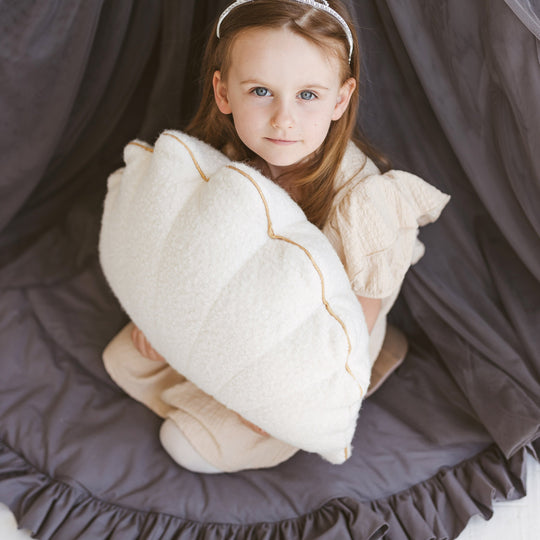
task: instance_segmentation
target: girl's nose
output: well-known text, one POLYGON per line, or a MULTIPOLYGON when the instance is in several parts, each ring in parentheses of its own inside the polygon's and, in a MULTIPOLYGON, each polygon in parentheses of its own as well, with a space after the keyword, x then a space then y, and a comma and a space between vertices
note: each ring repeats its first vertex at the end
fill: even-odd
POLYGON ((288 129, 294 127, 294 118, 291 110, 289 105, 283 102, 278 102, 274 111, 271 120, 271 126, 276 129, 288 129))

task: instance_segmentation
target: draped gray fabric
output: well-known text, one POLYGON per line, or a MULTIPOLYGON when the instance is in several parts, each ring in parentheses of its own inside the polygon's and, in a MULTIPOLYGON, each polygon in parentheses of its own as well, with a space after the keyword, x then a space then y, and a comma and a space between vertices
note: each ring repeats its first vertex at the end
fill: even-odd
POLYGON ((540 451, 540 234, 540 2, 531 0, 349 0, 361 37, 364 74, 360 126, 371 141, 391 159, 394 167, 414 172, 453 196, 439 222, 421 231, 427 254, 409 273, 392 317, 410 335, 411 351, 403 365, 362 408, 351 460, 336 467, 303 452, 275 469, 205 477, 182 470, 171 462, 157 442, 158 418, 122 393, 104 373, 100 351, 127 320, 105 283, 97 258, 97 237, 107 175, 122 163, 122 147, 135 136, 152 143, 164 128, 183 128, 193 112, 198 99, 197 70, 209 26, 227 0, 129 0, 64 2, 4 1, 0 3, 0 147, 2 158, 0 197, 0 497, 40 539, 107 538, 213 539, 281 538, 428 539, 456 537, 474 513, 490 517, 492 498, 509 499, 524 495, 523 453, 540 451))

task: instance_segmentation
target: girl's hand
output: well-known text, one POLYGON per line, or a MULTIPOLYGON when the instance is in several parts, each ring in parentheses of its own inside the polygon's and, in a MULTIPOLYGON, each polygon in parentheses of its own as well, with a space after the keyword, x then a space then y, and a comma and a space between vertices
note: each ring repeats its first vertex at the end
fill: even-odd
POLYGON ((269 434, 257 426, 253 424, 245 419, 240 415, 237 413, 239 418, 241 422, 252 430, 256 433, 263 436, 269 436, 269 434))
POLYGON ((131 338, 135 346, 140 353, 145 357, 152 360, 156 361, 165 362, 165 358, 155 351, 150 344, 140 329, 135 325, 131 334, 131 338))

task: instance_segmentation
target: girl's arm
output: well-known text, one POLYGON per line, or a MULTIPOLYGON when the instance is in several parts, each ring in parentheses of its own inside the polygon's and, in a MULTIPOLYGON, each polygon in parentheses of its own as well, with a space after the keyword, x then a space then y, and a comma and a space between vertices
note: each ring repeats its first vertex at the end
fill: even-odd
POLYGON ((364 314, 369 333, 371 333, 376 320, 381 308, 381 299, 377 299, 358 296, 357 297, 362 307, 364 314))

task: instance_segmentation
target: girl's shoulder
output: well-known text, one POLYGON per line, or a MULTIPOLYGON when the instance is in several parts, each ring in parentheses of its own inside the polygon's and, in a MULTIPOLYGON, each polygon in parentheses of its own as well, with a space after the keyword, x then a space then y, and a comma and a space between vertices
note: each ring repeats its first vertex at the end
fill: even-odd
POLYGON ((342 195, 355 187, 360 181, 369 176, 376 174, 380 174, 379 170, 373 162, 353 141, 349 141, 343 158, 340 165, 339 170, 334 182, 334 186, 336 197, 334 201, 334 206, 340 198, 336 196, 342 192, 342 195))

